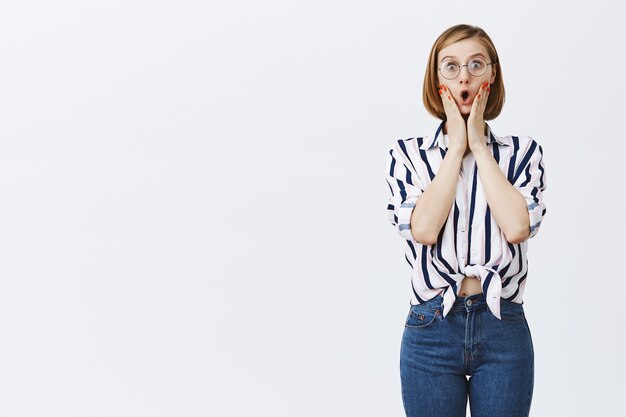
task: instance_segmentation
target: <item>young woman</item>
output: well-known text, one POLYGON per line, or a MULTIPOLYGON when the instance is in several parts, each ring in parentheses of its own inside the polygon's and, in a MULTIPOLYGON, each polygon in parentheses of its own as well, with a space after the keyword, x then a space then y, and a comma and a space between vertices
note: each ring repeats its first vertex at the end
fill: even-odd
POLYGON ((532 398, 534 378, 534 352, 530 329, 525 317, 522 298, 528 274, 527 241, 537 234, 546 209, 542 196, 546 183, 542 146, 530 136, 498 136, 486 122, 499 116, 505 97, 501 66, 493 42, 481 28, 458 24, 441 34, 432 48, 424 82, 423 98, 426 110, 440 120, 429 135, 395 141, 389 150, 386 177, 391 193, 387 208, 390 220, 404 240, 406 258, 412 269, 412 295, 401 344, 400 365, 403 404, 408 417, 465 417, 468 397, 472 417, 515 417, 528 416, 532 398))

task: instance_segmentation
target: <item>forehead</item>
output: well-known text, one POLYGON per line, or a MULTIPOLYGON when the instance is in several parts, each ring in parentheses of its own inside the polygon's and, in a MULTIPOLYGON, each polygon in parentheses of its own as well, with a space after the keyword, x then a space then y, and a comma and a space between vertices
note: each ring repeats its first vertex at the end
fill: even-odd
POLYGON ((487 49, 483 45, 481 41, 473 38, 468 38, 449 45, 441 49, 438 54, 438 60, 441 60, 447 56, 462 60, 470 57, 478 53, 482 54, 484 57, 488 57, 487 49))

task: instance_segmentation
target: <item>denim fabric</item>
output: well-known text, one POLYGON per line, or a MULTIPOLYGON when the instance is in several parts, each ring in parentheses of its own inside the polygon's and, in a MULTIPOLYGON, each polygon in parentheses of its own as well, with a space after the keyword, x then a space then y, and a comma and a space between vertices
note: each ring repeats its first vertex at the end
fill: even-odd
POLYGON ((523 305, 501 298, 501 321, 488 308, 484 295, 480 293, 464 297, 457 297, 453 307, 446 317, 441 316, 443 297, 439 295, 423 304, 411 306, 407 316, 401 344, 400 361, 402 400, 407 417, 465 417, 469 397, 471 417, 528 417, 531 405, 534 380, 534 352, 531 334, 524 312, 523 305))

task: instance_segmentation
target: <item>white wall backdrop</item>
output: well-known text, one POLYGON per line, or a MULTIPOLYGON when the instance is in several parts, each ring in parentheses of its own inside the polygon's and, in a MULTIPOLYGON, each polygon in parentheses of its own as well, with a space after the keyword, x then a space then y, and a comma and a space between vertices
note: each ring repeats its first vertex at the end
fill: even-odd
POLYGON ((399 371, 400 342, 410 296, 410 275, 399 237, 386 218, 388 188, 384 178, 386 151, 394 139, 429 134, 434 120, 422 106, 421 90, 428 53, 438 34, 458 22, 485 28, 498 48, 507 93, 503 113, 490 123, 497 134, 533 135, 544 147, 548 186, 544 195, 548 210, 539 235, 531 241, 525 307, 535 346, 535 387, 531 416, 615 415, 623 408, 626 287, 623 269, 626 201, 624 194, 626 32, 617 2, 526 2, 308 1, 62 1, 3 2, 0 20, 0 416, 118 416, 403 416, 399 371))

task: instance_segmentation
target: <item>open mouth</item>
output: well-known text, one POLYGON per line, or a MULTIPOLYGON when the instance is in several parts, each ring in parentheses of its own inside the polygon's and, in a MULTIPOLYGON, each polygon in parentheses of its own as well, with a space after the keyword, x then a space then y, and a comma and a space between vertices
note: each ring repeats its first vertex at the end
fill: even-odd
POLYGON ((463 90, 461 93, 461 97, 464 104, 468 104, 469 102, 469 100, 470 94, 468 90, 463 90))

